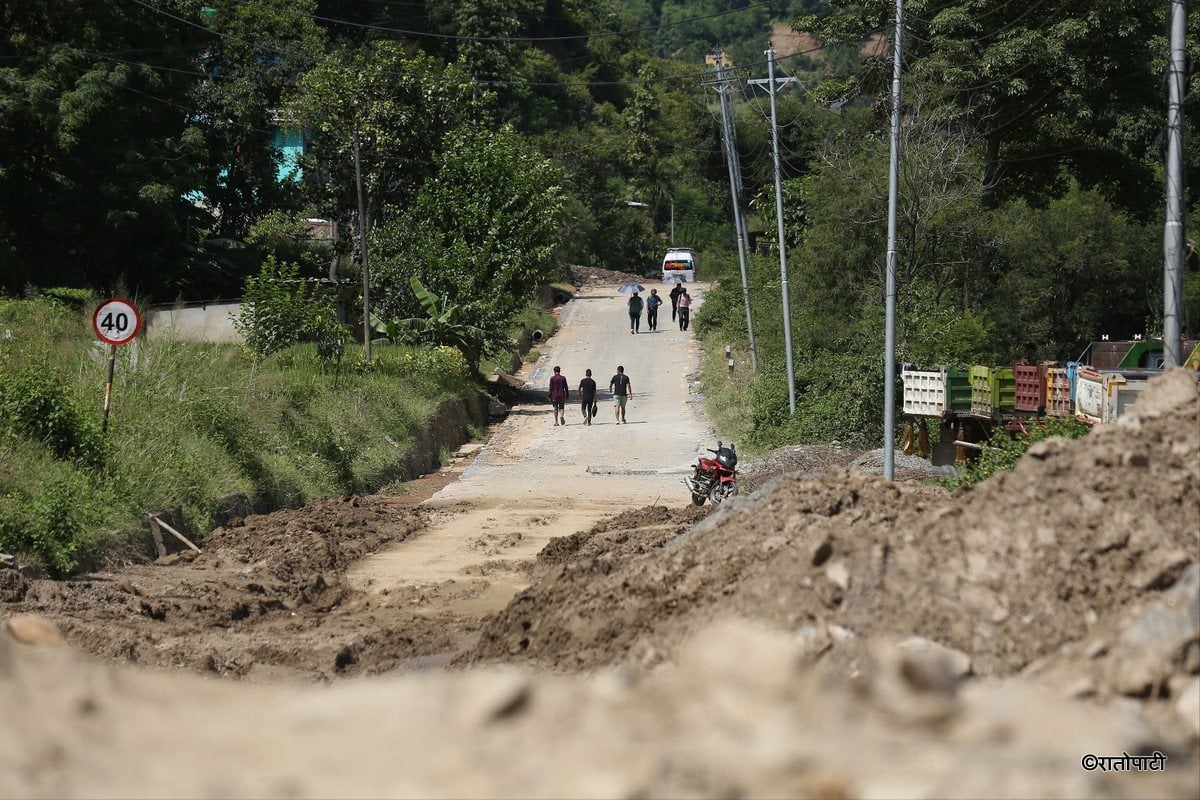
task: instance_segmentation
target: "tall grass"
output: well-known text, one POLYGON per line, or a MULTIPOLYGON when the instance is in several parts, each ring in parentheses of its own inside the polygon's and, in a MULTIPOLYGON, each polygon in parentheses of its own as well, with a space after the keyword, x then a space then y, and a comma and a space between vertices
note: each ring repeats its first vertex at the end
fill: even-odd
MULTIPOLYGON (((393 479, 413 448, 414 434, 429 423, 439 405, 449 397, 471 397, 478 391, 459 353, 445 348, 378 347, 371 370, 344 368, 336 372, 323 372, 312 345, 297 345, 255 364, 239 346, 144 339, 118 350, 108 434, 99 434, 107 350, 95 345, 87 315, 54 300, 0 300, 0 549, 39 559, 49 572, 60 575, 131 548, 142 533, 146 512, 175 509, 192 532, 205 533, 220 516, 236 508, 289 506, 320 496, 374 490, 393 479)), ((360 365, 360 353, 350 348, 341 363, 360 365)))

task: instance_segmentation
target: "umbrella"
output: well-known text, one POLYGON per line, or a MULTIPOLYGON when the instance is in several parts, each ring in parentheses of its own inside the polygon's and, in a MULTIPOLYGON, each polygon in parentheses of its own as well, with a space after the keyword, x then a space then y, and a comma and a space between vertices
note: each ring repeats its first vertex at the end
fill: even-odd
POLYGON ((631 282, 632 283, 626 283, 618 287, 618 292, 625 293, 637 293, 644 292, 645 288, 640 284, 631 282))
POLYGON ((665 283, 685 284, 687 280, 683 277, 678 275, 672 275, 665 279, 665 283))

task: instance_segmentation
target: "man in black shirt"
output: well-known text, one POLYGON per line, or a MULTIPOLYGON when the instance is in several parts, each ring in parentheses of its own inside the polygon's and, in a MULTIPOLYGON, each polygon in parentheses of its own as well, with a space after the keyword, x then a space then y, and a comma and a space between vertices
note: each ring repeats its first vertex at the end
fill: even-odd
POLYGON ((584 418, 584 424, 590 426, 593 418, 597 387, 595 380, 591 377, 593 372, 588 368, 585 373, 585 378, 580 381, 579 389, 582 411, 584 418))
POLYGON ((677 315, 677 302, 680 295, 685 291, 681 283, 677 283, 669 294, 672 305, 672 321, 675 322, 677 315))
POLYGON ((613 395, 616 424, 626 423, 625 414, 626 402, 633 395, 630 378, 625 375, 623 366, 617 366, 617 372, 610 380, 609 388, 613 395))

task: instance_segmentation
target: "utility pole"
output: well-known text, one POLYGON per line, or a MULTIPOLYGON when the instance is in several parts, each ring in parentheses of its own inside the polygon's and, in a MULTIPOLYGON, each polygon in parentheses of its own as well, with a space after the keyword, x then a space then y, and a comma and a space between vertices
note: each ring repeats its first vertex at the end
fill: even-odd
POLYGON ((371 333, 369 291, 370 286, 367 241, 365 237, 365 206, 360 161, 360 146, 358 129, 356 124, 353 138, 358 207, 358 229, 361 252, 363 288, 363 334, 365 363, 369 365, 371 361, 371 333))
POLYGON ((892 94, 888 211, 888 225, 886 263, 886 289, 885 294, 886 312, 885 348, 884 425, 884 456, 883 467, 884 479, 891 481, 894 477, 895 445, 895 395, 896 305, 897 285, 896 281, 897 261, 896 241, 897 237, 898 173, 900 134, 903 7, 904 0, 896 0, 892 94))
MULTIPOLYGON (((778 244, 780 260, 783 321, 784 328, 786 363, 790 413, 794 415, 796 410, 796 399, 790 305, 790 297, 787 267, 787 256, 783 216, 781 173, 781 163, 779 151, 776 98, 779 87, 797 79, 783 78, 777 82, 774 76, 774 50, 770 45, 766 51, 768 68, 768 78, 766 82, 770 96, 771 121, 778 244)), ((751 80, 751 84, 763 84, 763 80, 751 80)))
POLYGON ((738 252, 741 284, 747 327, 752 371, 757 372, 757 351, 752 319, 746 259, 748 247, 741 205, 740 168, 738 160, 733 122, 732 104, 729 96, 730 84, 724 70, 723 59, 717 61, 715 86, 721 104, 722 148, 725 156, 729 173, 732 205, 738 252))
POLYGON ((1187 15, 1186 0, 1170 0, 1170 54, 1167 79, 1168 85, 1167 157, 1166 170, 1166 217, 1164 231, 1164 313, 1163 342, 1165 367, 1180 366, 1183 362, 1180 337, 1181 329, 1180 325, 1183 272, 1184 238, 1182 204, 1183 186, 1183 117, 1182 112, 1186 74, 1186 57, 1185 44, 1187 15))

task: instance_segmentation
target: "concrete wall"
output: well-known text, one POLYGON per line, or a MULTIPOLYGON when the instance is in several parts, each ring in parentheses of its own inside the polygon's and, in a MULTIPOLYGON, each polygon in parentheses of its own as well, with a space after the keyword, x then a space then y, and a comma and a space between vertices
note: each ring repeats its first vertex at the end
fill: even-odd
POLYGON ((232 325, 232 317, 239 313, 240 302, 227 302, 156 309, 147 313, 145 336, 149 339, 172 337, 186 341, 241 343, 242 339, 232 325))

